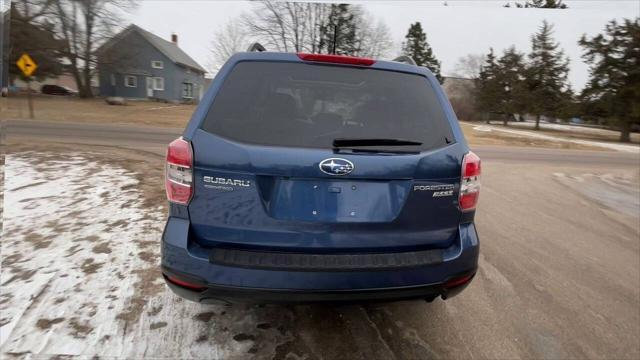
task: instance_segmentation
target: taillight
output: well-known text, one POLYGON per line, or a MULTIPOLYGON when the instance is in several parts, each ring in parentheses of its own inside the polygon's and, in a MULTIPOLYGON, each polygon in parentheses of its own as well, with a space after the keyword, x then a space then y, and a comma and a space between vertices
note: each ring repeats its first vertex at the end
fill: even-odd
POLYGON ((355 65, 368 66, 373 65, 376 61, 372 59, 348 56, 325 54, 319 54, 301 53, 297 53, 298 57, 303 60, 308 61, 334 63, 355 65))
POLYGON ((480 158, 474 153, 471 151, 464 156, 462 164, 462 174, 459 201, 459 206, 462 211, 469 211, 475 209, 478 201, 480 186, 481 164, 480 158))
POLYGON ((188 204, 193 194, 193 154, 191 144, 180 137, 169 144, 166 157, 166 173, 165 184, 168 201, 184 205, 188 204))

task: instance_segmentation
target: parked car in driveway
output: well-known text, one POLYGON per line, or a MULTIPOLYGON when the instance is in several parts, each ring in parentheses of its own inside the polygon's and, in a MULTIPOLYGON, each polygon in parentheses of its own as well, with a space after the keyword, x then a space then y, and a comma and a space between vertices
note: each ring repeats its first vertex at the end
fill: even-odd
POLYGON ((52 95, 71 96, 76 94, 77 92, 67 87, 58 85, 43 85, 41 88, 41 93, 44 94, 52 95))
POLYGON ((469 149, 451 107, 436 78, 428 69, 405 63, 332 55, 250 52, 233 55, 218 74, 181 136, 168 146, 166 162, 166 192, 171 206, 162 239, 162 272, 169 287, 179 296, 202 303, 245 301, 260 302, 300 302, 349 301, 450 298, 464 289, 476 274, 480 246, 474 220, 479 191, 480 159, 469 149))

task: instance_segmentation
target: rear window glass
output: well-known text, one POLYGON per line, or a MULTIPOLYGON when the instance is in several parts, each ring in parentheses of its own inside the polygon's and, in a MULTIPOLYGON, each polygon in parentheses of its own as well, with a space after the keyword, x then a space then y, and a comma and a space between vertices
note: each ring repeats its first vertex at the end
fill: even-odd
POLYGON ((264 145, 318 148, 332 148, 333 139, 393 138, 421 142, 420 146, 384 146, 384 148, 400 150, 425 150, 443 146, 453 139, 450 127, 434 90, 426 78, 419 75, 363 68, 299 63, 265 62, 242 62, 237 64, 225 80, 210 109, 202 126, 204 130, 235 141, 264 145))

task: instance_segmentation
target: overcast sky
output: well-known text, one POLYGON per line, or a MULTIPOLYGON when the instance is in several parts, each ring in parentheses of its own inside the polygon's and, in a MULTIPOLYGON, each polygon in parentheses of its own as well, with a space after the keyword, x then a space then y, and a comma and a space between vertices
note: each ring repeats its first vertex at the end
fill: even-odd
MULTIPOLYGON (((443 6, 443 1, 353 1, 362 6, 373 16, 384 20, 389 27, 396 45, 392 57, 398 50, 410 23, 417 21, 421 22, 436 56, 442 63, 443 74, 450 74, 459 57, 469 54, 485 54, 490 46, 499 51, 514 44, 520 51, 528 52, 530 48, 530 37, 545 19, 555 25, 555 37, 571 60, 570 80, 575 89, 580 90, 588 79, 588 69, 581 59, 581 48, 576 44, 583 32, 591 36, 601 32, 607 22, 612 19, 632 18, 640 16, 640 0, 586 1, 564 1, 571 8, 563 10, 502 8, 506 0, 494 1, 447 1, 448 6, 443 6)), ((137 10, 130 14, 128 20, 168 40, 172 31, 178 34, 180 47, 202 65, 207 66, 210 58, 209 49, 215 30, 226 22, 251 9, 251 3, 243 1, 187 1, 143 0, 137 10)))

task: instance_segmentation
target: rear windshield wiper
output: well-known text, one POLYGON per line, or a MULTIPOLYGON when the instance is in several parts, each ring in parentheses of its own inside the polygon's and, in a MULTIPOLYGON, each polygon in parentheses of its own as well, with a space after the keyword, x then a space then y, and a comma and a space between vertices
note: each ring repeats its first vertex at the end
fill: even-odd
POLYGON ((402 139, 371 138, 341 138, 333 140, 333 147, 336 148, 347 147, 370 146, 418 146, 423 144, 420 142, 402 139))
POLYGON ((373 149, 353 147, 351 148, 339 147, 341 148, 337 147, 333 149, 335 153, 355 153, 353 154, 359 153, 382 154, 393 154, 398 155, 419 154, 421 151, 413 150, 386 149, 373 149))

